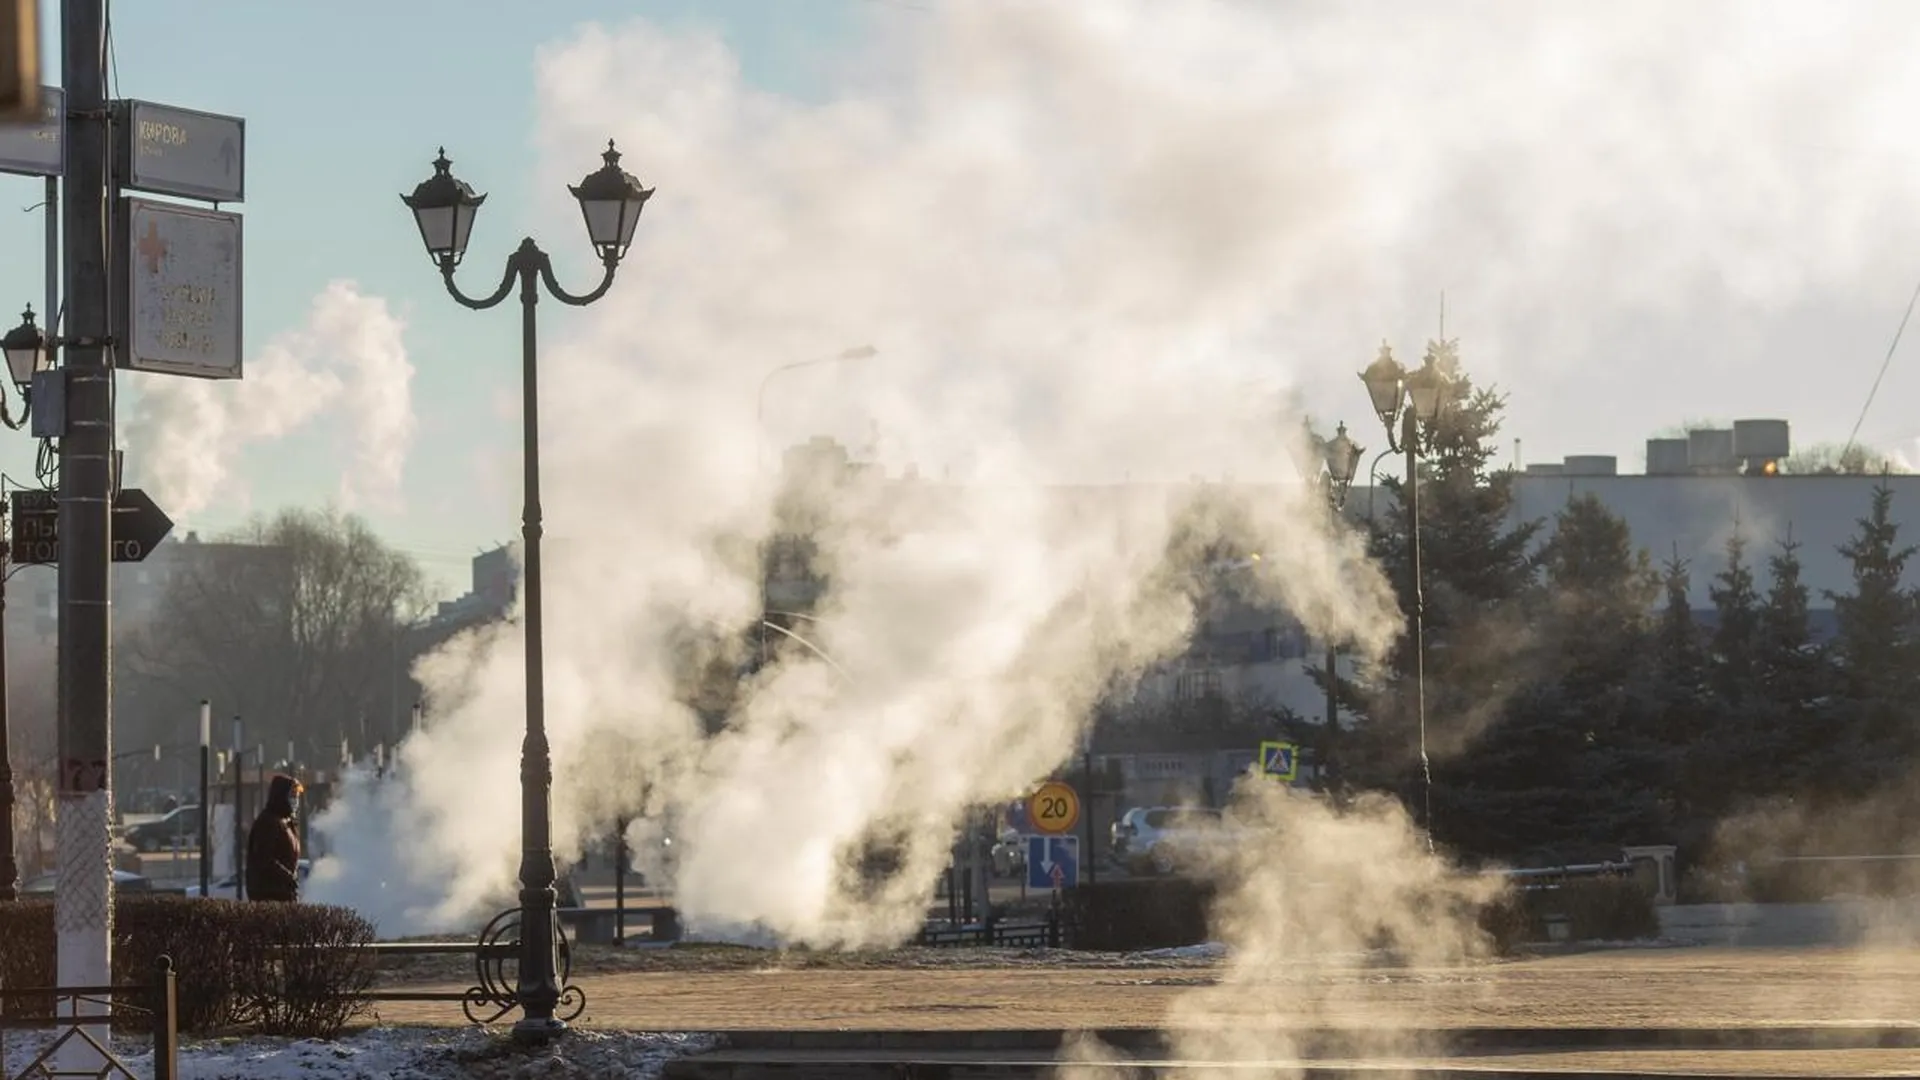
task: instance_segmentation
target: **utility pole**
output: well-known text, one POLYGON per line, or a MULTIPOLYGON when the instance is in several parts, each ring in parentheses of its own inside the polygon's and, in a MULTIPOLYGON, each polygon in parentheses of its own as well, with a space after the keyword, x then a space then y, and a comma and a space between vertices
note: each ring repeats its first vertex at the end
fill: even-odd
POLYGON ((11 568, 8 549, 0 545, 0 902, 17 900, 18 876, 14 815, 16 800, 11 761, 9 700, 5 648, 5 610, 6 572, 11 568))
POLYGON ((58 985, 94 986, 111 984, 112 882, 110 764, 111 759, 110 530, 114 448, 113 368, 109 351, 109 115, 103 64, 106 46, 104 0, 61 0, 62 75, 65 101, 64 229, 68 333, 59 338, 64 354, 65 422, 62 428, 58 504, 60 618, 58 624, 60 774, 56 830, 58 849, 55 908, 58 985))

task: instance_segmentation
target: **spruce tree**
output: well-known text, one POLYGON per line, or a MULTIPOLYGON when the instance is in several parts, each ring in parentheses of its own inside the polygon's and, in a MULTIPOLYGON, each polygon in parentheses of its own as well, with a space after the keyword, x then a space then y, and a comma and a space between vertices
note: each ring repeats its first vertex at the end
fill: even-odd
POLYGON ((1776 553, 1768 559, 1769 587, 1759 614, 1757 668, 1771 720, 1761 749, 1774 763, 1774 771, 1759 787, 1760 793, 1792 791, 1823 773, 1822 763, 1831 756, 1824 749, 1817 708, 1830 680, 1826 653, 1813 642, 1809 616, 1809 591, 1801 578, 1800 544, 1793 540, 1790 523, 1776 553))
MULTIPOLYGON (((1690 597, 1691 578, 1689 561, 1681 558, 1676 548, 1671 558, 1664 563, 1661 574, 1665 603, 1659 618, 1656 636, 1658 667, 1664 692, 1670 702, 1686 704, 1691 712, 1703 689, 1704 659, 1700 629, 1693 613, 1690 597)), ((1668 734, 1677 741, 1685 739, 1685 732, 1673 731, 1668 734)))
POLYGON ((1854 587, 1850 594, 1824 593, 1834 606, 1838 626, 1834 647, 1845 689, 1857 700, 1902 700, 1916 687, 1915 652, 1915 600, 1902 583, 1905 567, 1917 548, 1898 544, 1899 525, 1891 517, 1892 490, 1883 480, 1872 493, 1868 516, 1858 520, 1859 533, 1838 549, 1850 564, 1854 587))
POLYGON ((1716 711, 1707 685, 1704 637, 1694 615, 1690 595, 1690 563, 1679 556, 1677 549, 1663 567, 1662 578, 1665 599, 1654 634, 1656 658, 1653 717, 1646 734, 1649 743, 1659 747, 1656 785, 1668 793, 1679 841, 1697 844, 1710 835, 1711 820, 1727 795, 1704 768, 1712 759, 1716 711))
POLYGON ((1841 789, 1869 787, 1899 774, 1913 749, 1912 725, 1907 716, 1920 685, 1920 646, 1916 642, 1915 596, 1902 584, 1905 566, 1917 548, 1899 544, 1899 526, 1891 517, 1892 490, 1883 480, 1874 489, 1867 517, 1858 520, 1859 533, 1838 549, 1851 565, 1854 588, 1850 594, 1825 593, 1836 609, 1837 630, 1833 650, 1843 705, 1836 723, 1832 777, 1841 789))
POLYGON ((1645 553, 1634 548, 1627 524, 1590 493, 1569 501, 1555 519, 1554 533, 1538 554, 1545 579, 1534 624, 1542 640, 1540 663, 1558 673, 1520 692, 1456 770, 1475 797, 1455 804, 1485 849, 1522 857, 1585 858, 1626 836, 1660 835, 1664 829, 1660 800, 1647 781, 1659 771, 1646 768, 1644 697, 1629 690, 1650 632, 1649 612, 1659 585, 1645 553))
POLYGON ((1810 594, 1801 577, 1802 566, 1797 553, 1801 545, 1793 540, 1790 523, 1776 553, 1768 559, 1769 588, 1759 613, 1757 644, 1759 674, 1769 699, 1808 706, 1824 690, 1819 677, 1824 656, 1813 641, 1809 613, 1810 594))
POLYGON ((1760 625, 1760 601, 1753 573, 1746 557, 1746 542, 1737 527, 1725 545, 1726 565, 1713 579, 1708 592, 1716 610, 1717 619, 1711 639, 1709 684, 1723 701, 1732 707, 1754 696, 1759 688, 1757 684, 1760 625))

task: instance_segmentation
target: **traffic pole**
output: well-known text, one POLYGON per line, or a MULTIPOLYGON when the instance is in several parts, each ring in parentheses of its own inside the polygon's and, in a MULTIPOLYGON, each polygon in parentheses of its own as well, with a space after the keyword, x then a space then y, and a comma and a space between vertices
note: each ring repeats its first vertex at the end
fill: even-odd
MULTIPOLYGON (((58 985, 110 985, 113 895, 111 840, 111 758, 110 512, 115 435, 112 358, 109 349, 109 130, 104 63, 106 44, 104 0, 61 0, 62 76, 65 99, 64 233, 68 304, 66 334, 60 336, 65 392, 58 498, 60 617, 58 621, 59 751, 55 917, 58 985)), ((99 1061, 99 1052, 82 1046, 59 1063, 68 1069, 99 1061)), ((77 1013, 104 1014, 105 1003, 76 1004, 77 1013)))

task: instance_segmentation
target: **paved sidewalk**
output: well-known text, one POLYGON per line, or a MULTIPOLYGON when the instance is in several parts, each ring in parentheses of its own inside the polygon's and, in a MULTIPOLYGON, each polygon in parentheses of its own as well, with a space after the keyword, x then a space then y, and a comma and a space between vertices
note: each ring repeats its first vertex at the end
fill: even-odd
MULTIPOLYGON (((1907 1026, 1920 1021, 1920 950, 1745 950, 1680 948, 1622 950, 1446 969, 1325 968, 1282 966, 1255 985, 1219 985, 1220 968, 953 968, 585 974, 576 980, 589 997, 583 1024, 647 1030, 984 1030, 1203 1027, 1323 1027, 1449 1029, 1482 1027, 1701 1028, 1845 1023, 1907 1026)), ((457 1006, 389 1002, 380 1008, 381 1020, 400 1023, 458 1024, 457 1006)))

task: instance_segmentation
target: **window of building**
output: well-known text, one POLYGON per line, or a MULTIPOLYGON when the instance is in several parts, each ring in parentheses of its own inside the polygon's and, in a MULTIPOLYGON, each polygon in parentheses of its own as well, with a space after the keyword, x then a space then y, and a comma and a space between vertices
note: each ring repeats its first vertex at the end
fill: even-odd
POLYGON ((1176 696, 1181 700, 1195 700, 1219 696, 1221 692, 1221 677, 1218 671, 1210 669, 1199 669, 1182 672, 1176 679, 1176 696))

